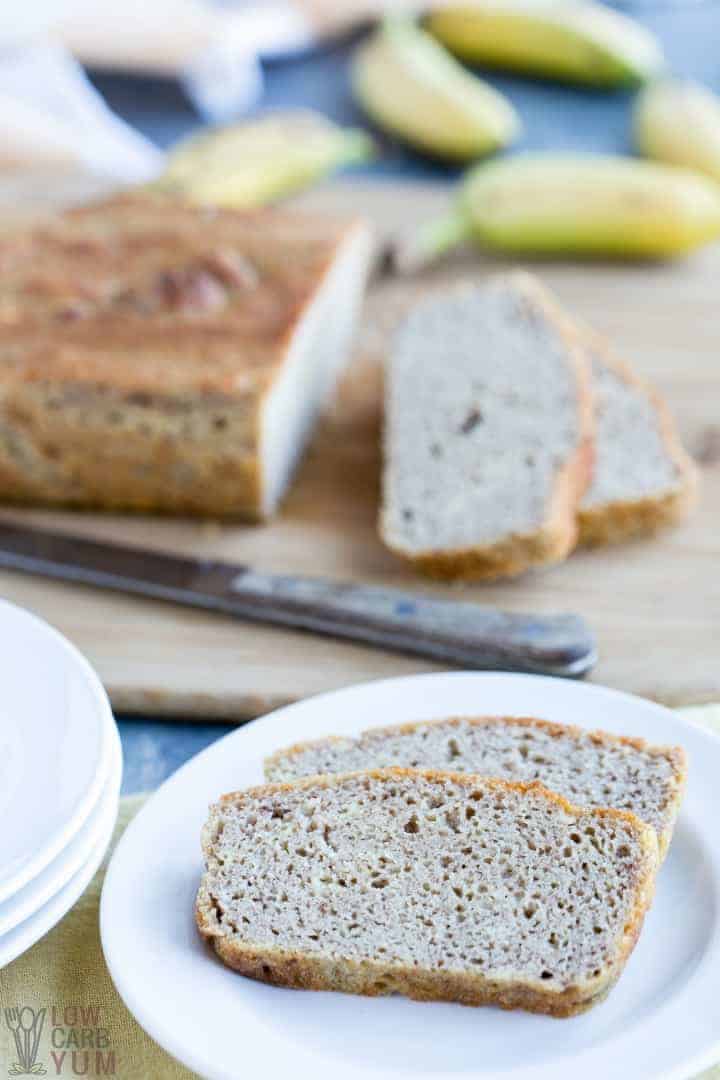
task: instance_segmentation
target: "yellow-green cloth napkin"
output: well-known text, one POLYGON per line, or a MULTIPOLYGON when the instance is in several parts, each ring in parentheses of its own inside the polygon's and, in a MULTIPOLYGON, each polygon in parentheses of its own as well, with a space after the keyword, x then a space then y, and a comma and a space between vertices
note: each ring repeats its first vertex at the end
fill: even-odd
MULTIPOLYGON (((98 925, 98 903, 106 866, 106 861, 79 902, 49 934, 0 973, 0 1004, 5 1008, 18 1005, 46 1011, 36 1059, 36 1075, 73 1077, 72 1049, 77 1055, 75 1072, 89 1077, 112 1076, 125 1080, 192 1080, 197 1076, 174 1061, 146 1035, 123 1005, 110 979, 101 950, 98 925), (86 1047, 73 1047, 73 1041, 82 1042, 84 1029, 86 1047), (61 1061, 59 1072, 55 1061, 61 1061)), ((0 1014, 0 1079, 8 1075, 18 1057, 14 1036, 0 1014)), ((720 704, 679 710, 687 718, 720 733, 720 704)), ((123 798, 111 849, 143 802, 145 796, 123 798)), ((703 1073, 697 1080, 720 1080, 720 1065, 703 1073)))
MULTIPOLYGON (((0 972, 0 1080, 5 1080, 18 1057, 14 1036, 8 1027, 4 1013, 6 1007, 21 1006, 46 1010, 36 1058, 48 1078, 58 1076, 66 1079, 84 1072, 87 1053, 86 1077, 114 1077, 118 1080, 192 1080, 196 1075, 177 1063, 146 1035, 125 1007, 114 987, 104 961, 99 938, 98 907, 108 856, 85 893, 74 907, 49 934, 0 972), (84 1041, 95 1044, 84 1048, 72 1045, 83 1040, 83 1029, 88 1033, 84 1041), (73 1063, 73 1048, 77 1056, 73 1063)), ((145 795, 121 799, 120 812, 110 850, 114 847, 127 825, 144 802, 145 795)))

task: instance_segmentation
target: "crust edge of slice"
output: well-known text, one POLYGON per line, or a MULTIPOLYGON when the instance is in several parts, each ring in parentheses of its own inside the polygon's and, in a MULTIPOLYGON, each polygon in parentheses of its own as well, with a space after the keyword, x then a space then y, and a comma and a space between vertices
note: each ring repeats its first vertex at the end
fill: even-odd
POLYGON ((615 355, 610 345, 594 331, 584 326, 578 326, 577 333, 587 351, 598 355, 602 363, 625 383, 648 399, 657 417, 660 435, 666 454, 675 466, 678 476, 676 485, 660 495, 649 495, 634 499, 616 499, 596 507, 584 508, 580 502, 578 509, 579 544, 588 547, 620 542, 634 537, 649 536, 664 528, 677 524, 689 514, 696 503, 699 483, 699 470, 681 443, 674 419, 665 400, 651 384, 635 372, 628 363, 615 355))

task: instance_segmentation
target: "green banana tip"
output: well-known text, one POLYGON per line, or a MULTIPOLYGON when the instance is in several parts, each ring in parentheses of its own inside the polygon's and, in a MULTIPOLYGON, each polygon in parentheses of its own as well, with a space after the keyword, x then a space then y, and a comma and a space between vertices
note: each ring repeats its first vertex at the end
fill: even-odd
POLYGON ((391 12, 384 15, 380 22, 380 32, 387 35, 406 34, 419 28, 419 24, 417 20, 411 16, 391 12))
POLYGON ((379 156, 378 146, 376 142, 368 132, 359 128, 347 130, 344 134, 344 158, 349 163, 361 163, 373 160, 379 156))
POLYGON ((420 228, 406 234, 394 242, 392 249, 392 266, 399 275, 411 274, 420 270, 468 239, 471 233, 471 224, 467 216, 460 210, 456 208, 443 216, 425 223, 420 228))

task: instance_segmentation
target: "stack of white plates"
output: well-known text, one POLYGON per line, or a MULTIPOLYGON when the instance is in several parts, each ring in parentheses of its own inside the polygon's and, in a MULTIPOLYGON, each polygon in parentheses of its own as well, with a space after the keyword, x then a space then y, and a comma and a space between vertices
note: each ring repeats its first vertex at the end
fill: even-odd
POLYGON ((58 633, 33 615, 0 601, 0 856, 0 968, 9 963, 47 933, 79 898, 98 869, 109 844, 117 815, 122 765, 120 744, 109 703, 99 680, 82 656, 58 633))

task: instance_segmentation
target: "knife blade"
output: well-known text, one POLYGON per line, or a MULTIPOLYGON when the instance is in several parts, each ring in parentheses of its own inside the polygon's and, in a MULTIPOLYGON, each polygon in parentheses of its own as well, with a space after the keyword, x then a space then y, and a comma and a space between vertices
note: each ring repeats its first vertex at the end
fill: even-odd
POLYGON ((473 669, 501 669, 575 677, 585 676, 597 659, 593 636, 582 618, 573 614, 536 615, 507 612, 470 602, 439 599, 391 588, 287 575, 270 575, 239 564, 180 556, 140 548, 90 540, 63 533, 0 523, 0 567, 208 610, 239 618, 343 638, 473 669))

